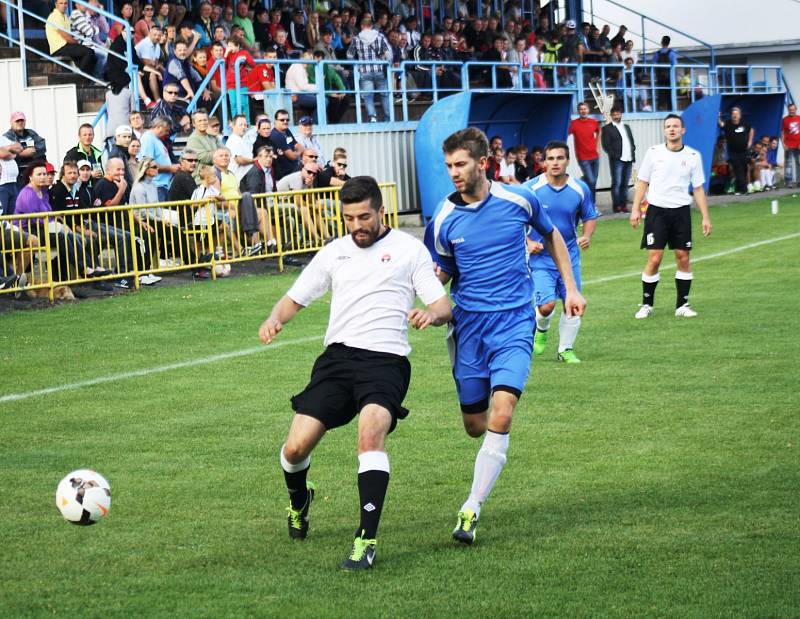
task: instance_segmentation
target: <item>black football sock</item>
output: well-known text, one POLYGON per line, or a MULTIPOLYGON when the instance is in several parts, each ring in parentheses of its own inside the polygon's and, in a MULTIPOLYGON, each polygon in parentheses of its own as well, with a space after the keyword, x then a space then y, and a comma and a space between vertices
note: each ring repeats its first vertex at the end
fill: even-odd
POLYGON ((361 535, 363 539, 375 539, 390 477, 389 461, 386 452, 372 451, 359 454, 359 464, 358 483, 360 503, 360 523, 356 536, 361 535))
POLYGON ((643 288, 642 304, 645 305, 654 306, 654 299, 655 291, 660 278, 659 272, 653 275, 648 275, 643 272, 641 277, 642 281, 642 290, 643 288))
POLYGON ((284 474, 286 484, 289 494, 291 506, 295 510, 299 510, 304 507, 308 498, 307 483, 307 474, 310 467, 310 456, 298 464, 292 464, 288 462, 284 456, 282 446, 280 456, 281 464, 284 474))
POLYGON ((688 303, 689 294, 693 276, 694 275, 690 272, 677 271, 675 277, 675 282, 677 294, 676 303, 676 309, 688 303))

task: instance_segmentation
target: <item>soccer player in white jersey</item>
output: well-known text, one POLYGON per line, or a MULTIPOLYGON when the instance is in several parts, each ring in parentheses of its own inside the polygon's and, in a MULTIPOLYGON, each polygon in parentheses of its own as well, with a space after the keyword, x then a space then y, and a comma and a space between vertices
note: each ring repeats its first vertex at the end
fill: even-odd
POLYGON ((691 183, 697 207, 701 211, 703 236, 710 236, 712 229, 704 187, 705 178, 700 153, 682 143, 685 130, 682 117, 670 113, 664 121, 664 131, 666 142, 649 148, 640 167, 634 197, 634 204, 629 218, 633 229, 637 228, 642 216, 641 205, 646 194, 648 202, 641 247, 648 250, 648 260, 641 277, 643 290, 642 304, 635 315, 636 320, 648 318, 653 312, 655 291, 660 278, 659 269, 666 245, 674 251, 677 267, 675 278, 677 294, 675 317, 694 317, 698 314, 691 308, 688 298, 693 277, 689 258, 692 247, 692 236, 690 212, 691 197, 687 189, 691 183))
POLYGON ((534 313, 532 306, 533 287, 527 263, 526 228, 532 226, 539 232, 563 279, 566 291, 564 308, 568 316, 583 314, 585 303, 574 281, 568 252, 563 240, 530 189, 488 181, 484 171, 488 156, 487 136, 474 127, 453 133, 443 144, 446 167, 457 191, 443 200, 426 230, 425 242, 440 270, 439 275, 443 283, 452 278, 451 293, 455 303, 448 341, 464 426, 468 436, 485 438, 476 458, 471 492, 459 511, 453 537, 459 542, 472 545, 481 508, 505 465, 513 414, 528 378, 533 343, 534 313))
MULTIPOLYGON (((581 287, 580 252, 589 248, 599 215, 596 210, 591 190, 586 183, 567 174, 570 157, 568 144, 561 141, 554 141, 547 144, 544 150, 546 172, 522 184, 532 190, 566 243, 571 260, 573 275, 579 291, 581 287), (576 232, 576 224, 579 219, 583 222, 583 232, 579 237, 576 232)), ((558 299, 565 300, 567 290, 552 258, 544 247, 541 235, 532 228, 527 239, 534 286, 534 302, 536 309, 536 330, 534 338, 534 355, 541 355, 545 351, 552 316, 558 299)), ((559 343, 557 360, 574 365, 580 361, 573 349, 582 318, 576 315, 569 317, 562 311, 559 323, 559 343)))
POLYGON ((386 437, 409 412, 402 405, 410 380, 408 324, 418 329, 447 323, 451 317, 450 301, 436 276, 429 253, 421 242, 409 235, 382 225, 384 212, 380 190, 374 178, 363 176, 347 180, 340 192, 345 223, 350 234, 323 247, 260 327, 259 336, 264 343, 271 343, 285 325, 301 309, 332 289, 330 317, 325 339, 326 349, 314 364, 309 385, 291 400, 296 413, 279 456, 289 494, 288 528, 291 539, 303 539, 307 536, 309 507, 314 497, 314 485, 307 481, 311 452, 328 430, 345 425, 358 415, 358 485, 360 501, 360 521, 349 557, 341 564, 344 569, 355 570, 371 568, 375 557, 377 529, 389 480, 389 460, 384 445, 386 437), (428 308, 412 308, 417 295, 428 308))

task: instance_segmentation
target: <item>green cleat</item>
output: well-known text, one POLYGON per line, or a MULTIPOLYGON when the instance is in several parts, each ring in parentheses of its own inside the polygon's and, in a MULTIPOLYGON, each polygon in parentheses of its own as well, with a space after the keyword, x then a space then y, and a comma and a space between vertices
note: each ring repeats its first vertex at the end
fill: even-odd
POLYGON ((567 349, 562 352, 558 354, 557 359, 562 362, 570 364, 577 364, 582 362, 576 355, 572 349, 567 349))
POLYGON ((353 546, 350 555, 345 559, 341 565, 341 569, 352 571, 370 569, 373 565, 376 553, 376 539, 363 539, 364 531, 362 530, 361 534, 354 539, 353 546))
POLYGON ((542 355, 545 351, 548 338, 548 331, 541 331, 538 329, 535 330, 533 350, 535 355, 542 355))
POLYGON ((305 504, 302 509, 296 510, 292 508, 291 503, 287 509, 288 515, 288 531, 291 539, 304 539, 307 537, 309 525, 309 519, 308 517, 309 509, 314 497, 315 487, 311 482, 307 482, 308 497, 305 504))
POLYGON ((477 515, 471 510, 468 509, 463 511, 459 512, 457 525, 452 534, 453 539, 461 543, 469 545, 473 544, 475 540, 475 530, 478 519, 477 515))

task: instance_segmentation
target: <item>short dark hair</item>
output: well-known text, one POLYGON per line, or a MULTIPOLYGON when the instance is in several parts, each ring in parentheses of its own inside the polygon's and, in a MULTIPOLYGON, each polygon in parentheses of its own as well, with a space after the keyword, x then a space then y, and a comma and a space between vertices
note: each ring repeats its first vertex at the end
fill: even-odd
POLYGON ((678 119, 681 125, 681 128, 685 126, 683 118, 679 115, 677 114, 671 113, 666 116, 664 120, 664 124, 666 124, 666 121, 670 119, 678 119))
POLYGON ((86 128, 90 129, 93 131, 94 131, 94 127, 90 124, 88 123, 84 123, 79 126, 79 130, 78 133, 80 134, 81 131, 86 128))
POLYGON ((549 151, 553 150, 564 149, 567 159, 570 159, 570 150, 568 145, 566 142, 557 140, 549 141, 544 148, 544 156, 546 157, 549 151))
POLYGON ((670 45, 671 41, 671 37, 667 35, 666 35, 662 37, 661 42, 662 47, 667 47, 670 45))
POLYGON ((455 132, 448 137, 444 142, 442 147, 445 154, 449 154, 461 149, 466 150, 474 160, 489 156, 489 142, 486 136, 481 130, 474 127, 470 127, 455 132))
POLYGON ((343 205, 358 203, 368 200, 371 208, 377 211, 383 206, 383 201, 382 194, 376 180, 370 176, 356 176, 345 182, 340 191, 339 196, 343 205))

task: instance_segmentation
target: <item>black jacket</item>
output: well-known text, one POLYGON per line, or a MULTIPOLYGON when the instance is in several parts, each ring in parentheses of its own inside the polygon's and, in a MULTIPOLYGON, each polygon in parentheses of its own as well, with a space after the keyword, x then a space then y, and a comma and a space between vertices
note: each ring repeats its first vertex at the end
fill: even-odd
POLYGON ((250 193, 255 195, 274 192, 275 188, 274 171, 273 174, 273 186, 267 187, 264 170, 256 162, 245 175, 240 182, 239 187, 241 193, 250 193))
MULTIPOLYGON (((620 159, 622 152, 622 136, 615 126, 611 123, 602 126, 601 137, 602 147, 610 159, 620 159)), ((626 132, 631 146, 631 161, 635 161, 635 144, 632 133, 629 126, 623 123, 626 132)))

